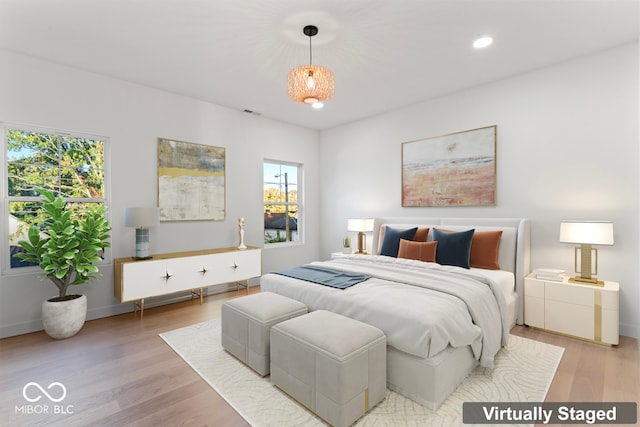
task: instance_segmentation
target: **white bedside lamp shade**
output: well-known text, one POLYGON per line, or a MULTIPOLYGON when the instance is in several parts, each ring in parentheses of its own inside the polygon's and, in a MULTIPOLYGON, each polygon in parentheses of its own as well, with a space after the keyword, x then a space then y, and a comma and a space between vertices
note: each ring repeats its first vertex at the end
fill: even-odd
POLYGON ((354 219, 348 219, 347 231, 358 232, 358 249, 356 253, 362 254, 366 254, 366 239, 365 232, 372 232, 374 228, 374 219, 368 218, 352 218, 354 219))
POLYGON ((592 284, 601 286, 604 283, 591 275, 597 274, 598 254, 596 248, 592 248, 592 245, 614 245, 613 226, 612 222, 602 221, 562 221, 560 225, 560 242, 565 243, 573 243, 580 244, 580 248, 576 247, 574 251, 575 255, 575 271, 581 275, 574 277, 569 281, 580 283, 592 284), (595 252, 595 268, 592 272, 592 252, 595 252), (578 271, 578 249, 581 253, 580 260, 580 268, 578 271))
POLYGON ((134 208, 125 208, 124 215, 126 227, 136 227, 136 250, 135 259, 146 259, 150 258, 149 251, 149 227, 157 226, 160 224, 159 215, 159 208, 132 207, 134 208))

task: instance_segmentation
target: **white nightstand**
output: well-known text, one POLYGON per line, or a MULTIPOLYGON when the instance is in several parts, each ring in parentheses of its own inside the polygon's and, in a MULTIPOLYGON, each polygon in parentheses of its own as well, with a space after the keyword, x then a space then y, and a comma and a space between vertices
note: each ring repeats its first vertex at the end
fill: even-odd
POLYGON ((569 283, 567 278, 560 282, 537 279, 532 274, 525 278, 525 289, 524 304, 525 316, 524 323, 529 326, 542 329, 607 345, 617 345, 619 341, 619 284, 615 282, 605 281, 603 287, 569 283))

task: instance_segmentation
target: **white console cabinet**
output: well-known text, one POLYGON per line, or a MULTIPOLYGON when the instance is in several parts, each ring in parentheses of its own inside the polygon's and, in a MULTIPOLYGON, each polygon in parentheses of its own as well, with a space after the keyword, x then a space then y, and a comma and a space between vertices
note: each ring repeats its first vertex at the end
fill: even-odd
POLYGON ((619 284, 615 282, 605 281, 603 286, 593 286, 568 282, 568 277, 561 282, 538 280, 533 274, 525 279, 525 298, 524 302, 525 318, 524 323, 529 326, 609 345, 617 345, 619 341, 619 284))
POLYGON ((178 292, 191 291, 191 297, 199 296, 202 304, 202 289, 211 286, 229 283, 235 283, 239 286, 248 287, 248 279, 261 276, 261 248, 249 247, 246 249, 226 248, 154 255, 152 259, 146 260, 136 260, 132 258, 119 258, 114 260, 114 295, 121 303, 134 301, 134 309, 140 309, 142 315, 144 311, 145 299, 169 295, 178 292))

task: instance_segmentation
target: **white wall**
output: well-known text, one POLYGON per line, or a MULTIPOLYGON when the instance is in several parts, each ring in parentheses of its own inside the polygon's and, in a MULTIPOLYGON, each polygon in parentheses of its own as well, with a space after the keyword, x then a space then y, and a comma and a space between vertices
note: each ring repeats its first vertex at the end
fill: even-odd
MULTIPOLYGON (((157 138, 162 137, 222 147, 226 147, 226 221, 210 221, 162 223, 159 227, 151 229, 151 253, 161 253, 238 245, 237 218, 243 216, 246 220, 245 243, 262 247, 262 163, 265 158, 303 163, 306 184, 305 201, 306 245, 263 250, 263 272, 308 262, 318 257, 318 217, 319 133, 315 131, 289 125, 149 88, 0 50, 0 121, 27 124, 109 136, 111 149, 109 181, 111 197, 112 252, 114 258, 134 255, 134 230, 123 226, 123 209, 127 206, 157 206, 157 138)), ((40 281, 38 275, 0 276, 0 337, 42 329, 40 311, 41 301, 56 295, 56 288, 47 281, 40 281)), ((113 297, 112 264, 101 267, 103 278, 76 291, 88 294, 90 319, 132 310, 130 304, 122 305, 113 297)), ((211 84, 218 84, 213 77, 211 84)))
POLYGON ((321 133, 321 217, 322 237, 320 255, 326 259, 332 251, 339 250, 349 217, 401 216, 526 217, 532 220, 532 268, 551 267, 573 271, 573 246, 558 242, 559 222, 564 219, 610 220, 614 222, 615 245, 600 247, 600 278, 620 282, 621 334, 639 338, 638 225, 638 44, 634 43, 606 51, 370 118, 321 133), (401 208, 401 142, 497 124, 497 205, 492 207, 401 208))
MULTIPOLYGON (((0 120, 109 136, 111 143, 111 212, 113 257, 132 256, 134 231, 123 226, 122 209, 131 206, 153 206, 157 203, 156 140, 161 137, 227 147, 227 220, 220 222, 165 223, 151 231, 152 253, 237 245, 236 218, 243 215, 247 221, 246 243, 262 246, 262 160, 266 157, 305 164, 306 246, 263 250, 263 272, 271 271, 326 257, 341 246, 349 216, 444 216, 529 217, 532 221, 533 242, 532 267, 574 268, 572 246, 558 243, 559 222, 563 219, 597 219, 614 221, 616 245, 600 248, 600 277, 621 282, 621 334, 639 337, 638 207, 640 154, 638 148, 638 44, 631 44, 322 132, 311 131, 183 97, 0 50, 0 120), (498 126, 498 199, 495 207, 421 208, 400 207, 400 143, 494 124, 498 126)), ((55 293, 55 287, 33 274, 16 277, 0 276, 0 337, 41 329, 40 303, 55 293)), ((111 264, 101 269, 104 278, 81 289, 89 298, 89 318, 94 318, 131 310, 130 304, 120 305, 113 296, 111 264)))

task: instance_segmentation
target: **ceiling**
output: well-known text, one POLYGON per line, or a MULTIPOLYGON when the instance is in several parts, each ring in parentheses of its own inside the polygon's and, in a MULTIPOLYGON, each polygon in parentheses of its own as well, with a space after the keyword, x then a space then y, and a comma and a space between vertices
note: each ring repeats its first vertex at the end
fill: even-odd
POLYGON ((0 0, 0 48, 145 85, 239 110, 248 110, 269 118, 314 129, 329 128, 615 46, 638 39, 640 0, 215 0, 0 0), (306 25, 316 25, 320 31, 313 39, 313 63, 330 68, 335 74, 336 94, 320 111, 288 99, 286 73, 292 68, 309 62, 309 40, 301 30, 306 25), (475 36, 491 34, 495 43, 482 51, 470 47, 475 36))

